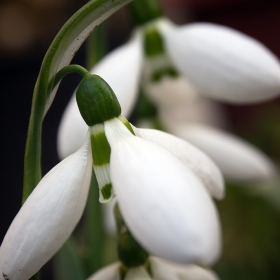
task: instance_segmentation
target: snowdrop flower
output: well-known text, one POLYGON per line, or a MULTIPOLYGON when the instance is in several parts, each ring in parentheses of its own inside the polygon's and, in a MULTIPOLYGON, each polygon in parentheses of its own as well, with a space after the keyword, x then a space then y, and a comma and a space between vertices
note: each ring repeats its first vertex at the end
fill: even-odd
POLYGON ((90 75, 81 82, 77 91, 77 102, 82 116, 89 127, 93 160, 93 165, 100 190, 100 202, 108 202, 116 195, 119 207, 126 225, 133 236, 148 253, 174 261, 185 263, 194 262, 205 264, 213 263, 218 257, 220 252, 220 227, 216 209, 209 193, 219 198, 223 197, 223 181, 219 170, 209 158, 187 143, 162 132, 148 132, 135 129, 136 135, 129 123, 120 113, 120 107, 112 90, 106 82, 96 75, 90 75))
POLYGON ((169 131, 180 137, 187 140, 210 156, 219 167, 225 177, 232 180, 239 181, 256 181, 268 179, 277 175, 277 169, 273 163, 262 151, 238 137, 231 134, 212 127, 208 127, 198 124, 187 124, 183 125, 181 124, 175 125, 169 126, 169 131))
MULTIPOLYGON (((207 23, 198 23, 176 26, 165 18, 159 18, 143 26, 137 30, 130 41, 109 54, 95 66, 92 72, 103 77, 110 84, 117 96, 123 109, 123 115, 128 116, 135 102, 141 73, 143 77, 144 87, 149 95, 161 95, 161 91, 157 90, 158 85, 173 83, 173 91, 159 98, 168 98, 168 102, 172 102, 173 96, 178 91, 185 95, 186 104, 190 98, 195 98, 198 93, 222 101, 237 103, 251 103, 270 99, 280 94, 280 65, 278 60, 264 45, 250 37, 228 27, 207 23)), ((64 114, 59 130, 58 147, 59 153, 62 158, 81 147, 81 143, 77 138, 67 144, 69 137, 74 133, 70 126, 74 124, 77 131, 86 135, 86 126, 82 123, 74 98, 72 98, 64 114)))
MULTIPOLYGON (((191 264, 185 265, 180 265, 173 263, 168 262, 165 260, 152 256, 149 259, 151 267, 152 277, 145 271, 144 267, 137 267, 129 270, 124 279, 125 280, 134 279, 153 280, 218 280, 218 278, 214 272, 208 269, 203 268, 196 265, 191 264), (137 278, 141 276, 143 278, 137 278)), ((88 278, 88 280, 119 280, 120 278, 119 272, 121 267, 121 263, 114 263, 100 270, 93 275, 88 278)))
POLYGON ((77 224, 81 216, 85 206, 90 183, 92 168, 92 162, 90 144, 88 138, 84 145, 75 153, 68 157, 57 165, 47 174, 43 178, 27 199, 16 216, 7 232, 0 249, 0 279, 26 280, 36 273, 58 250, 68 238, 77 224))

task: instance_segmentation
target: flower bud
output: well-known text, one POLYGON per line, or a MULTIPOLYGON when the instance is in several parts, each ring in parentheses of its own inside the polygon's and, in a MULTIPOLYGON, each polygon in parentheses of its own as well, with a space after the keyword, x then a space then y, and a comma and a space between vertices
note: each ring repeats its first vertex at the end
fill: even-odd
POLYGON ((94 126, 92 125, 103 123, 103 122, 118 116, 121 114, 121 108, 119 103, 113 91, 109 85, 100 77, 96 75, 89 75, 82 80, 78 87, 76 95, 77 103, 81 114, 84 120, 88 126, 94 126))

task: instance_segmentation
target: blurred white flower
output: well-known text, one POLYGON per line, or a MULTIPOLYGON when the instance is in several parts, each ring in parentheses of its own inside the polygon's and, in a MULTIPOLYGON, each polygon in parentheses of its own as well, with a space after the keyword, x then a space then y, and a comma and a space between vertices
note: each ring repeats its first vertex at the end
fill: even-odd
POLYGON ((270 159, 261 151, 247 142, 233 135, 214 128, 204 126, 199 124, 179 125, 173 124, 169 129, 171 133, 177 135, 182 138, 187 140, 210 156, 213 161, 219 166, 224 176, 231 180, 242 181, 257 181, 271 178, 277 174, 277 169, 270 159))
MULTIPOLYGON (((186 128, 190 122, 224 126, 224 116, 218 105, 204 98, 209 97, 221 101, 237 103, 253 103, 271 99, 280 93, 280 65, 278 60, 264 45, 252 38, 228 27, 205 23, 198 23, 176 26, 165 18, 160 18, 138 29, 130 41, 112 52, 99 62, 91 72, 102 76, 110 85, 116 94, 120 102, 123 115, 128 116, 136 102, 141 75, 143 76, 143 86, 148 96, 157 106, 160 121, 168 131, 188 140, 195 145, 199 144, 192 137, 193 130, 186 128), (145 34, 150 30, 155 31, 162 43, 163 52, 153 55, 145 54, 145 34), (188 129, 188 133, 183 132, 188 129)), ((209 149, 204 149, 208 144, 209 133, 205 132, 203 137, 199 140, 205 144, 199 146, 214 159, 225 175, 237 180, 252 179, 263 179, 273 175, 275 171, 273 164, 265 155, 237 138, 229 135, 218 138, 212 153, 208 153, 209 149), (241 148, 244 158, 252 158, 243 165, 242 173, 236 172, 243 161, 243 157, 232 157, 234 153, 225 153, 229 148, 234 150, 239 147, 241 148), (229 169, 233 169, 234 174, 230 174, 229 169), (227 161, 226 165, 219 163, 227 161), (222 145, 217 149, 221 141, 222 145)), ((64 114, 60 125, 58 137, 58 149, 60 157, 63 158, 78 149, 82 145, 80 136, 86 134, 87 128, 79 113, 74 96, 69 103, 64 114)))
POLYGON ((46 174, 24 203, 8 230, 0 248, 0 275, 6 279, 19 280, 27 280, 39 270, 58 250, 68 238, 77 224, 83 212, 86 202, 90 183, 92 168, 92 160, 89 140, 87 140, 84 145, 75 153, 62 161, 46 174))
POLYGON ((169 22, 163 21, 159 24, 159 28, 164 40, 167 52, 176 67, 194 86, 199 92, 215 99, 225 101, 237 103, 248 103, 257 102, 270 99, 280 94, 280 63, 276 56, 261 43, 254 39, 242 33, 227 27, 214 24, 204 23, 198 23, 190 24, 180 27, 173 27, 169 22))
POLYGON ((213 280, 217 280, 219 279, 215 273, 211 270, 193 264, 183 265, 178 264, 169 262, 163 259, 158 258, 153 256, 149 258, 151 264, 151 268, 154 276, 154 279, 159 280, 213 280))
MULTIPOLYGON (((135 279, 152 280, 152 279, 157 280, 217 280, 219 279, 215 273, 209 269, 203 268, 199 266, 191 264, 185 265, 179 265, 175 263, 171 263, 157 257, 151 256, 149 259, 151 267, 152 276, 147 273, 143 267, 138 267, 129 269, 124 279, 125 280, 135 279)), ((103 268, 98 271, 88 278, 88 280, 120 280, 119 270, 121 266, 121 263, 114 263, 103 268)))

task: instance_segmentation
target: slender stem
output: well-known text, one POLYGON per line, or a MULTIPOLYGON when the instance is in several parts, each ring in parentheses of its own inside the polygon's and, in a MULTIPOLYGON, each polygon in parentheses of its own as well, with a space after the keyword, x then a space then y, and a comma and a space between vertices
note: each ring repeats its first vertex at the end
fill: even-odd
POLYGON ((88 71, 83 67, 79 65, 73 65, 75 64, 66 66, 56 73, 55 77, 54 75, 53 81, 50 82, 51 89, 49 90, 51 91, 56 87, 63 77, 70 73, 74 73, 73 72, 80 74, 83 78, 89 75, 90 75, 88 71))
POLYGON ((102 24, 96 27, 95 29, 88 38, 87 40, 86 61, 86 68, 90 70, 105 54, 106 52, 106 32, 105 23, 102 23, 102 24))
POLYGON ((144 24, 150 21, 162 16, 163 12, 159 0, 136 0, 131 3, 128 6, 130 10, 131 15, 135 23, 135 24, 140 25, 144 24))
POLYGON ((103 263, 104 236, 103 221, 101 205, 99 202, 99 189, 94 172, 93 172, 91 182, 90 189, 87 206, 86 208, 84 225, 83 226, 86 233, 86 241, 85 239, 86 247, 86 258, 85 262, 86 270, 87 277, 97 270, 102 267, 103 263))
POLYGON ((78 252, 78 247, 76 242, 74 241, 73 237, 70 237, 65 243, 63 246, 55 256, 53 262, 53 276, 54 280, 83 280, 86 278, 81 261, 78 257, 77 250, 78 252))

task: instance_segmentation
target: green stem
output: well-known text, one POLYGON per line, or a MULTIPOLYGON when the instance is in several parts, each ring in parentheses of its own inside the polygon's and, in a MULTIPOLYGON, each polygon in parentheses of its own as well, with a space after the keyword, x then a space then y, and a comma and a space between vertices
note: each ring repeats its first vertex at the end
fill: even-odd
POLYGON ((50 82, 51 89, 49 90, 51 91, 55 88, 62 79, 62 78, 68 74, 72 73, 76 73, 80 74, 83 78, 90 75, 88 71, 83 67, 79 65, 73 65, 75 64, 66 66, 56 73, 55 78, 54 76, 53 81, 50 82))
POLYGON ((83 280, 86 278, 81 261, 78 257, 78 247, 76 243, 73 238, 74 237, 70 237, 65 243, 55 256, 53 262, 53 276, 54 280, 83 280))
POLYGON ((127 6, 129 7, 132 18, 137 25, 142 25, 150 21, 160 17, 163 16, 163 12, 159 0, 136 0, 127 6))
POLYGON ((48 110, 51 105, 56 93, 58 87, 52 87, 52 83, 57 72, 65 66, 69 64, 76 52, 95 27, 120 8, 132 0, 93 0, 89 2, 73 15, 62 28, 54 40, 46 54, 42 64, 41 69, 35 87, 33 96, 31 113, 27 136, 24 164, 24 174, 23 203, 41 179, 41 145, 42 125, 43 119, 48 110))
POLYGON ((104 236, 103 221, 101 203, 99 203, 99 189, 94 172, 93 171, 91 181, 90 190, 88 198, 88 202, 86 208, 85 216, 85 220, 83 225, 83 229, 86 234, 85 242, 86 250, 86 257, 85 261, 86 271, 86 275, 87 277, 102 267, 103 263, 104 236))
POLYGON ((95 28, 95 29, 88 38, 87 40, 86 63, 86 68, 90 70, 91 69, 92 69, 95 64, 105 55, 106 51, 106 40, 105 23, 102 23, 101 25, 95 28))

